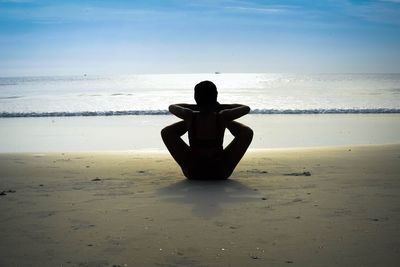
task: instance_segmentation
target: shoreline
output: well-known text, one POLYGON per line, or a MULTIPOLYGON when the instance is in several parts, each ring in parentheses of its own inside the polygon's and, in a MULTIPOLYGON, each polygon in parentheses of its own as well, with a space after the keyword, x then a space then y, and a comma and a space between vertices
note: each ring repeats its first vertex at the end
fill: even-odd
POLYGON ((51 153, 47 154, 31 153, 0 154, 0 193, 0 206, 2 237, 0 241, 0 266, 11 266, 165 266, 289 266, 355 266, 397 266, 400 249, 399 237, 400 211, 398 204, 400 199, 400 144, 392 145, 379 145, 252 151, 244 156, 230 179, 223 181, 191 181, 184 178, 178 166, 167 153, 99 152, 51 153))
MULTIPOLYGON (((44 151, 24 152, 0 152, 0 156, 21 155, 46 156, 55 156, 61 154, 84 154, 109 155, 113 154, 118 155, 132 155, 139 154, 144 156, 149 155, 149 156, 156 155, 170 156, 172 158, 168 150, 166 149, 138 149, 136 150, 106 150, 71 151, 52 151, 48 152, 44 151)), ((250 148, 246 151, 245 155, 255 154, 259 154, 271 152, 287 152, 316 151, 327 150, 325 151, 341 150, 345 150, 351 148, 364 148, 364 149, 380 147, 395 147, 400 146, 400 142, 398 143, 392 143, 370 144, 344 144, 340 145, 320 146, 298 147, 282 147, 260 148, 250 148)))
MULTIPOLYGON (((117 116, 104 118, 98 117, 37 118, 16 118, 0 119, 0 152, 40 152, 77 151, 153 150, 165 149, 160 136, 160 132, 163 127, 178 121, 174 116, 154 115, 147 115, 145 116, 117 116)), ((321 114, 315 115, 248 115, 238 120, 252 128, 255 134, 250 149, 267 148, 312 147, 361 144, 371 144, 400 143, 400 114, 321 114)), ((232 139, 232 135, 226 130, 224 142, 225 147, 232 139)), ((182 137, 187 143, 187 134, 182 137)))

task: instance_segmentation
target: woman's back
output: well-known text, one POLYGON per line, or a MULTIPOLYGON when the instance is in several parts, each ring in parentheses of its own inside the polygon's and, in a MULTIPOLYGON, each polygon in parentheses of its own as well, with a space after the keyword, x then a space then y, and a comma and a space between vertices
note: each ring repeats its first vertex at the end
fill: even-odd
POLYGON ((188 133, 190 146, 189 151, 188 165, 184 170, 186 176, 195 179, 203 177, 222 177, 224 173, 223 137, 225 128, 222 123, 218 113, 214 112, 193 112, 193 116, 189 123, 188 133))
POLYGON ((194 149, 214 150, 218 150, 222 149, 225 127, 218 112, 193 112, 192 118, 189 122, 188 134, 189 138, 190 147, 194 149))

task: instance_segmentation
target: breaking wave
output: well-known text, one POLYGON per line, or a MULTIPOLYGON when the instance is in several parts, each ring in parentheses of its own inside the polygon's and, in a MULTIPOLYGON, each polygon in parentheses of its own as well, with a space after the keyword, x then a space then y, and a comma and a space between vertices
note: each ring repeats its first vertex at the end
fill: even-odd
MULTIPOLYGON (((90 111, 68 112, 0 112, 0 118, 34 117, 67 117, 90 116, 111 116, 134 115, 170 115, 169 111, 165 110, 126 110, 124 111, 90 111)), ((388 113, 392 114, 396 113, 400 113, 400 109, 380 108, 376 108, 374 109, 255 109, 251 111, 251 114, 383 114, 388 113)))

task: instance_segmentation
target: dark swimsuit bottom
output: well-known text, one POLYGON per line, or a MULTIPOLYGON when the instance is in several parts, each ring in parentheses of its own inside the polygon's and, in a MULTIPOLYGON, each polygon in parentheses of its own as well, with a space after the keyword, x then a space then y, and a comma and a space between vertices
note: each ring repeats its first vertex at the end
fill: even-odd
MULTIPOLYGON (((216 134, 216 139, 200 139, 196 138, 196 126, 195 122, 196 118, 196 114, 193 114, 192 124, 189 130, 190 152, 186 166, 187 167, 182 169, 185 175, 188 179, 197 179, 207 180, 226 179, 227 177, 222 143, 223 139, 216 134)), ((216 125, 216 129, 220 129, 220 120, 217 115, 216 125)))
POLYGON ((190 154, 186 168, 182 169, 185 175, 188 179, 216 180, 214 179, 226 179, 225 162, 222 151, 219 153, 212 156, 206 157, 203 156, 202 153, 198 153, 195 149, 191 149, 190 154))

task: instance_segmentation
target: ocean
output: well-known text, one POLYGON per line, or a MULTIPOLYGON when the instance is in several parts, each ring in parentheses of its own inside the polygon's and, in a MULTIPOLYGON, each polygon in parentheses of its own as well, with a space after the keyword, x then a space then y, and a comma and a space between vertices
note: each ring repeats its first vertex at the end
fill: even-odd
MULTIPOLYGON (((57 152, 64 151, 166 150, 160 136, 160 129, 179 120, 166 110, 171 103, 194 103, 193 88, 200 81, 211 80, 218 86, 220 103, 240 103, 248 105, 252 108, 251 114, 238 120, 251 127, 255 134, 249 149, 310 147, 400 143, 400 74, 254 74, 250 73, 222 74, 205 74, 124 75, 112 76, 94 76, 90 75, 53 77, 22 77, 0 78, 0 153, 9 152, 57 152)), ((233 138, 228 130, 224 140, 224 146, 228 144, 233 138)), ((187 143, 187 134, 182 137, 187 143)))
POLYGON ((213 81, 217 85, 220 103, 241 103, 251 106, 253 114, 322 114, 353 113, 400 113, 400 74, 280 74, 258 73, 212 73, 208 74, 178 74, 94 76, 90 75, 74 76, 16 77, 0 77, 0 117, 47 117, 121 115, 153 115, 168 114, 168 105, 174 103, 193 103, 193 87, 199 82, 205 80, 213 81))

